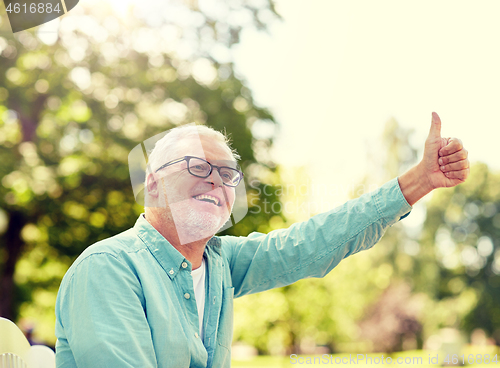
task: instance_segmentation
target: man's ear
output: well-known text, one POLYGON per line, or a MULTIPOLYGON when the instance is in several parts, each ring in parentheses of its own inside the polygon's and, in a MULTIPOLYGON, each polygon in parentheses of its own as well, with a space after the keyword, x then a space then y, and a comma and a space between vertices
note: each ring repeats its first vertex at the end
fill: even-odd
POLYGON ((158 198, 159 194, 159 187, 158 183, 159 179, 157 175, 154 173, 150 173, 149 175, 148 173, 146 184, 147 182, 147 192, 149 196, 156 198, 158 198))
POLYGON ((145 198, 145 207, 163 207, 166 205, 163 203, 161 203, 163 197, 161 191, 162 186, 161 181, 162 179, 155 173, 149 173, 146 179, 145 198))

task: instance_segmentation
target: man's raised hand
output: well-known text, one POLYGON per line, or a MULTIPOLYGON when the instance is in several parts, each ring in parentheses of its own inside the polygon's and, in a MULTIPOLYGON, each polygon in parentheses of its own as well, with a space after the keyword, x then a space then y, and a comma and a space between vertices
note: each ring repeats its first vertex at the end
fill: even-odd
POLYGON ((460 140, 456 138, 445 138, 441 137, 441 120, 437 114, 433 111, 432 116, 432 121, 430 131, 427 139, 425 143, 424 156, 419 165, 424 176, 432 189, 444 187, 453 187, 465 181, 470 172, 468 154, 460 140))

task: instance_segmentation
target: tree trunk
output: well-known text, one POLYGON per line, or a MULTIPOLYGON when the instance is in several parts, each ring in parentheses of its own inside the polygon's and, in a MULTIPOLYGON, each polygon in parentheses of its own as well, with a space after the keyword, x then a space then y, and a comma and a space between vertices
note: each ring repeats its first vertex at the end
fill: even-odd
MULTIPOLYGON (((0 316, 13 320, 17 317, 17 310, 15 310, 15 284, 13 278, 16 264, 22 253, 24 246, 24 242, 21 237, 21 231, 28 221, 28 218, 20 211, 13 210, 9 215, 9 226, 4 236, 0 238, 0 241, 4 242, 0 248, 6 250, 6 259, 4 263, 3 268, 0 272, 0 316)), ((42 94, 37 97, 35 101, 23 109, 20 101, 13 101, 11 106, 18 114, 22 129, 23 135, 23 142, 31 141, 35 143, 36 137, 36 129, 40 120, 40 116, 48 96, 46 94, 42 94)))
POLYGON ((8 228, 2 239, 5 243, 3 247, 7 252, 6 257, 0 280, 0 316, 4 317, 11 320, 15 320, 17 313, 14 307, 14 280, 13 278, 16 264, 22 253, 24 242, 21 237, 21 231, 26 223, 26 218, 20 211, 14 211, 10 212, 10 216, 8 228))

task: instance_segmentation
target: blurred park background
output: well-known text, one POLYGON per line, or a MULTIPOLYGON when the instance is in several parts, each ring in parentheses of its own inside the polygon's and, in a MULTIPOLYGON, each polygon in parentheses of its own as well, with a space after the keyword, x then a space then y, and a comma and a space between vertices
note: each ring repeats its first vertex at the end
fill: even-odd
POLYGON ((367 192, 402 173, 420 160, 432 113, 437 110, 443 122, 443 135, 461 137, 473 163, 468 181, 452 189, 439 189, 415 206, 410 216, 388 230, 378 246, 345 260, 324 279, 308 279, 286 287, 235 300, 233 356, 380 352, 440 350, 456 354, 472 347, 492 353, 500 343, 500 161, 494 149, 498 146, 500 61, 494 46, 500 27, 494 18, 500 8, 493 2, 470 5, 445 0, 436 5, 427 0, 412 6, 393 1, 313 2, 253 0, 90 1, 81 2, 69 14, 37 28, 13 34, 2 4, 0 23, 0 314, 33 333, 33 340, 54 346, 54 305, 59 284, 68 267, 87 246, 132 227, 143 208, 134 202, 127 162, 129 151, 141 141, 181 124, 194 122, 227 131, 240 155, 248 193, 249 213, 242 221, 222 234, 247 235, 253 231, 266 232, 285 227, 367 192))

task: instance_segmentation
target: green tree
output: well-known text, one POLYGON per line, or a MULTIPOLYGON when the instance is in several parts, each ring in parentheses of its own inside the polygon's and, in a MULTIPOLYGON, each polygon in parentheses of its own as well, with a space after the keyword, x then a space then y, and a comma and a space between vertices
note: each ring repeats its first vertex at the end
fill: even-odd
MULTIPOLYGON (((400 316, 403 329, 396 328, 386 332, 384 336, 390 335, 392 345, 388 347, 375 341, 367 341, 367 334, 359 327, 369 311, 376 314, 380 307, 386 307, 388 298, 383 293, 393 285, 398 290, 404 290, 405 306, 410 302, 421 302, 412 294, 414 253, 411 247, 415 241, 410 238, 403 224, 397 224, 390 229, 373 249, 355 255, 344 260, 325 278, 303 280, 286 287, 247 297, 243 300, 235 300, 235 338, 255 346, 262 353, 283 354, 287 353, 314 352, 314 345, 327 346, 331 351, 344 352, 368 351, 380 348, 390 350, 421 343, 420 328, 417 311, 403 306, 400 316), (409 326, 407 321, 412 321, 413 325, 409 326)), ((374 189, 374 185, 381 185, 401 174, 416 162, 417 150, 410 145, 412 131, 403 128, 392 118, 387 123, 378 145, 371 148, 368 155, 369 167, 375 168, 354 188, 351 198, 355 198, 374 189)), ((281 223, 276 227, 286 227, 288 223, 281 223)), ((301 172, 301 177, 305 177, 306 172, 301 172)), ((382 327, 379 322, 379 332, 382 327)))
POLYGON ((500 251, 500 174, 491 171, 486 164, 477 163, 471 166, 471 174, 466 182, 450 190, 437 193, 428 205, 427 216, 423 231, 422 246, 433 258, 428 269, 432 270, 428 276, 431 286, 428 290, 436 301, 435 308, 429 311, 427 319, 433 328, 444 327, 456 327, 469 334, 476 328, 481 328, 500 343, 500 251))
MULTIPOLYGON (((418 347, 422 347, 423 340, 443 327, 453 327, 469 333, 480 327, 500 341, 499 313, 497 296, 500 283, 500 253, 498 244, 500 223, 499 206, 499 174, 491 172, 485 164, 477 163, 471 169, 471 175, 465 183, 451 189, 438 189, 425 200, 415 204, 412 215, 426 218, 423 222, 415 228, 406 226, 396 227, 387 233, 371 254, 375 257, 383 250, 387 253, 379 260, 392 267, 391 283, 396 287, 401 281, 412 287, 406 305, 417 312, 412 313, 423 329, 415 335, 418 347)), ((393 147, 387 150, 385 172, 390 173, 385 180, 405 171, 415 160, 417 151, 410 145, 410 131, 399 128, 395 122, 389 122, 384 133, 385 147, 393 147)), ((383 333, 384 329, 381 325, 376 334, 383 344, 389 340, 383 333)), ((379 303, 380 308, 385 308, 379 303)))
MULTIPOLYGON (((276 123, 269 111, 256 105, 244 81, 235 76, 232 62, 221 63, 207 53, 211 50, 206 48, 182 59, 167 41, 188 41, 189 28, 163 22, 155 28, 148 24, 149 18, 133 17, 126 21, 116 18, 111 9, 103 6, 97 10, 78 6, 61 23, 56 42, 46 41, 43 34, 28 30, 11 35, 5 14, 1 17, 0 58, 0 206, 0 224, 3 228, 0 235, 0 315, 14 320, 19 316, 38 316, 41 320, 40 335, 53 342, 53 312, 56 293, 63 274, 75 258, 90 244, 129 228, 144 209, 135 202, 131 189, 127 161, 130 150, 145 139, 184 123, 206 124, 228 133, 242 158, 241 164, 248 182, 256 179, 265 182, 259 175, 263 171, 275 172, 272 162, 257 160, 255 152, 265 156, 265 152, 272 144, 272 139, 255 139, 252 133, 252 124, 260 122, 276 123)), ((203 36, 203 41, 223 44, 228 47, 237 42, 241 26, 233 21, 230 28, 206 14, 201 25, 193 28, 198 36, 192 42, 195 47, 203 36), (202 25, 217 30, 208 37, 202 25)), ((243 235, 269 221, 270 215, 263 213, 258 216, 249 216, 225 233, 243 235)), ((204 15, 195 2, 180 2, 195 20, 204 15)), ((250 7, 244 3, 230 12, 247 11, 250 7)), ((266 2, 265 9, 274 14, 272 2, 266 2)), ((261 193, 253 204, 256 208, 265 195, 261 193)), ((253 15, 258 21, 260 12, 254 9, 253 15)))

